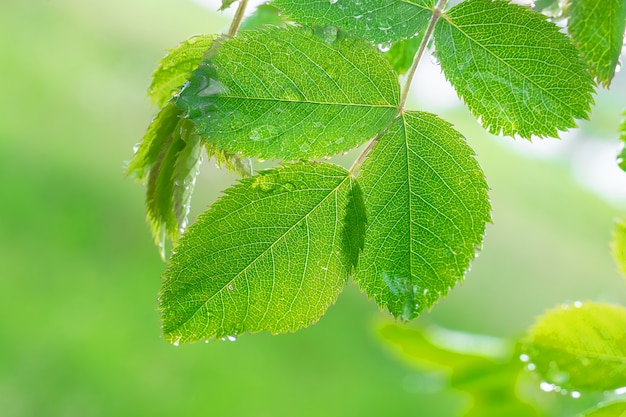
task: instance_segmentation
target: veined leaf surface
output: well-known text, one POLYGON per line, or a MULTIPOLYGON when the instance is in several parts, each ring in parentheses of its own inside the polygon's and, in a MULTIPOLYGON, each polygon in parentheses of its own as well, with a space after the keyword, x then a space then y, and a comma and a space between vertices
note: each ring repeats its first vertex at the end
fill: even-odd
POLYGON ((607 304, 586 302, 577 302, 571 305, 564 305, 548 312, 539 318, 538 322, 530 329, 524 348, 530 362, 534 363, 536 371, 546 381, 569 390, 584 391, 600 391, 616 389, 626 385, 626 308, 607 304))
POLYGON ((341 291, 355 260, 354 252, 362 245, 362 227, 347 219, 363 219, 363 214, 351 212, 363 206, 361 201, 353 204, 355 181, 345 169, 327 163, 297 163, 262 172, 227 190, 222 198, 212 205, 183 236, 169 263, 160 297, 165 337, 175 343, 223 337, 248 332, 269 331, 273 333, 291 332, 317 321, 341 291))
POLYGON ((397 78, 389 65, 374 47, 359 39, 346 38, 341 32, 323 33, 324 38, 315 35, 312 30, 299 27, 278 28, 267 27, 259 30, 240 32, 235 38, 216 45, 209 59, 203 62, 179 97, 177 103, 197 126, 201 135, 222 149, 252 157, 281 159, 316 158, 340 153, 368 140, 388 125, 397 112, 399 89, 397 78))
POLYGON ((171 50, 159 63, 153 74, 153 80, 148 90, 148 94, 154 104, 160 108, 164 106, 171 99, 174 94, 178 93, 191 74, 197 67, 206 51, 210 48, 217 35, 200 35, 189 38, 171 50))
POLYGON ((558 135, 558 131, 574 127, 576 118, 587 118, 592 101, 593 81, 576 49, 567 36, 559 32, 559 28, 546 20, 544 16, 525 7, 514 5, 502 0, 466 0, 442 15, 436 25, 434 34, 438 59, 444 74, 476 117, 480 118, 486 129, 494 134, 517 135, 528 139, 533 135, 541 137, 558 135))
POLYGON ((568 31, 577 46, 582 53, 585 60, 589 65, 592 74, 601 84, 608 88, 614 75, 624 40, 624 32, 626 25, 626 0, 572 0, 568 10, 568 31))
POLYGON ((376 43, 392 42, 412 37, 417 34, 425 31, 431 17, 434 6, 434 0, 331 0, 276 0, 272 3, 299 24, 331 25, 340 27, 355 35, 376 43))
POLYGON ((368 223, 364 250, 360 258, 356 278, 362 288, 383 307, 387 307, 393 315, 409 319, 416 317, 424 308, 429 308, 454 285, 462 279, 482 240, 486 224, 490 219, 490 207, 484 175, 477 163, 471 150, 459 133, 446 122, 431 114, 418 112, 407 112, 397 119, 378 140, 362 166, 358 177, 364 193, 368 223))

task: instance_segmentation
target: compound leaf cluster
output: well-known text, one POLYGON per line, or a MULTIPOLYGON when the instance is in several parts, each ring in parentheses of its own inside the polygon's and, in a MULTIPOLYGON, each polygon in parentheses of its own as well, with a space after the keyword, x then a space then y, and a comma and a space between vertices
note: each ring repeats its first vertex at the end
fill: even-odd
POLYGON ((158 242, 166 235, 177 244, 169 261, 160 298, 166 339, 180 343, 257 331, 290 332, 316 321, 336 298, 350 274, 376 302, 396 316, 409 320, 432 306, 463 278, 481 243, 490 212, 486 181, 470 147, 451 125, 433 114, 406 110, 398 75, 409 70, 417 50, 424 50, 432 38, 444 74, 468 106, 491 132, 523 136, 554 136, 588 114, 592 101, 593 81, 572 42, 540 13, 499 0, 466 0, 446 11, 433 0, 277 0, 261 8, 243 23, 254 30, 242 30, 235 36, 200 36, 184 42, 160 62, 148 94, 162 109, 150 126, 128 169, 147 182, 148 218, 158 242), (245 176, 253 174, 250 158, 279 160, 283 165, 239 181, 184 233, 191 192, 203 148, 220 164, 245 176), (347 151, 370 141, 350 171, 319 159, 347 151))

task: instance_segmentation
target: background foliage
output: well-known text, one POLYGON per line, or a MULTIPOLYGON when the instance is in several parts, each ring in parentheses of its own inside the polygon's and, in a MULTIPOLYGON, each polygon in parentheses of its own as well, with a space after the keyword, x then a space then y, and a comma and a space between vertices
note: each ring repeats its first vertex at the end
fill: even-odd
MULTIPOLYGON (((160 339, 155 298, 163 268, 144 223, 144 200, 133 181, 124 180, 120 161, 128 158, 128 144, 140 137, 153 113, 144 94, 154 64, 166 51, 192 34, 224 31, 229 19, 188 2, 165 0, 95 3, 64 0, 42 3, 7 0, 0 3, 0 49, 3 54, 0 107, 0 179, 4 187, 0 215, 0 248, 3 266, 0 297, 0 416, 53 416, 163 415, 201 413, 266 416, 334 414, 344 416, 396 414, 427 410, 430 416, 454 416, 469 408, 469 397, 454 390, 438 389, 432 377, 402 365, 381 346, 371 324, 384 316, 351 285, 318 325, 282 338, 262 334, 231 343, 199 344, 175 348, 160 339)), ((465 281, 420 322, 499 336, 520 336, 539 313, 565 300, 592 299, 626 303, 623 279, 618 276, 608 250, 613 217, 624 212, 625 206, 609 204, 575 182, 582 175, 568 164, 573 158, 536 159, 512 151, 513 139, 486 136, 461 105, 445 111, 477 152, 491 188, 495 225, 488 228, 484 251, 465 281)), ((553 145, 564 150, 574 141, 582 148, 593 149, 599 143, 617 148, 616 133, 626 87, 623 72, 617 75, 611 92, 600 91, 592 118, 574 139, 553 145)), ((225 186, 230 177, 206 164, 198 183, 194 205, 201 211, 225 186)), ((584 407, 576 400, 544 395, 537 397, 546 409, 561 410, 562 416, 584 407)), ((423 88, 439 69, 433 65, 420 76, 415 89, 423 88)), ((427 106, 414 96, 416 105, 427 106)))

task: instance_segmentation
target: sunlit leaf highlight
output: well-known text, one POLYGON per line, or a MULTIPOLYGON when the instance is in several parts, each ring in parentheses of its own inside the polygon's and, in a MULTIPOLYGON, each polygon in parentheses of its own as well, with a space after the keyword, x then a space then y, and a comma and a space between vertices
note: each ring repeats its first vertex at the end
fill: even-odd
POLYGON ((583 391, 600 391, 617 389, 626 385, 626 308, 602 303, 577 302, 558 307, 542 315, 528 333, 524 347, 529 362, 533 363, 537 373, 548 383, 568 390, 583 391))
POLYGON ((557 137, 558 131, 575 127, 575 119, 587 118, 592 103, 593 81, 573 44, 553 23, 548 22, 544 16, 525 7, 512 4, 502 0, 467 0, 460 3, 441 16, 436 25, 434 34, 437 56, 444 74, 471 111, 488 131, 495 134, 518 135, 525 138, 550 136, 557 137))
POLYGON ((258 30, 240 32, 235 38, 221 42, 193 75, 190 84, 181 94, 177 103, 197 126, 200 134, 221 148, 244 156, 288 160, 303 158, 319 158, 343 152, 371 138, 388 125, 397 112, 399 97, 398 80, 389 65, 373 46, 359 39, 347 38, 341 32, 323 33, 319 37, 315 31, 300 27, 281 28, 268 26, 258 30))

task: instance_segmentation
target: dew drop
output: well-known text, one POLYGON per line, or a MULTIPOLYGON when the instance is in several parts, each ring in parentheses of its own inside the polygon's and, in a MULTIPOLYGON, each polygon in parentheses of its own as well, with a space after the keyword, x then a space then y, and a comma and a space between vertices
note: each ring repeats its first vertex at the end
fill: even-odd
POLYGON ((430 58, 431 63, 438 66, 440 65, 440 62, 435 55, 431 55, 430 58))
POLYGON ((235 335, 228 335, 227 338, 227 340, 231 342, 235 342, 237 340, 237 336, 235 335))
POLYGON ((234 289, 232 284, 230 284, 227 286, 227 290, 229 291, 233 291, 233 289, 234 289))
POLYGON ((379 51, 384 52, 390 51, 392 44, 391 42, 383 42, 385 43, 378 44, 378 47, 379 51))
POLYGON ((136 154, 140 147, 141 143, 136 143, 133 147, 133 153, 136 154))
POLYGON ((581 308, 583 304, 581 301, 575 301, 573 304, 575 308, 581 308))
POLYGON ((353 17, 356 19, 357 19, 357 20, 362 18, 364 16, 361 15, 357 15, 353 17))
POLYGON ((540 385, 540 389, 545 392, 551 392, 555 390, 555 385, 551 384, 547 382, 541 382, 540 385))
POLYGON ((536 369, 536 365, 533 363, 528 363, 527 365, 527 369, 530 371, 534 371, 536 369))
POLYGON ((173 342, 173 346, 178 347, 180 343, 181 338, 179 337, 173 342))
POLYGON ((529 362, 530 358, 529 355, 525 354, 521 354, 520 357, 519 357, 522 362, 529 362))
POLYGON ((577 399, 581 397, 581 393, 577 391, 572 391, 570 394, 571 397, 575 399, 577 399))
POLYGON ((205 339, 204 343, 205 341, 205 344, 207 344, 209 343, 209 339, 205 339))
POLYGON ((329 2, 331 5, 337 3, 338 0, 329 0, 329 2))

